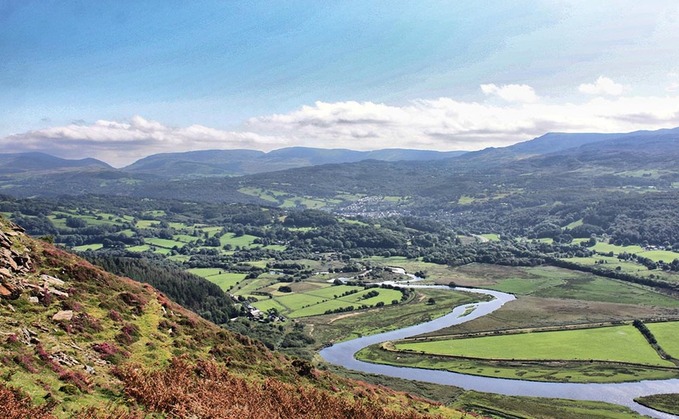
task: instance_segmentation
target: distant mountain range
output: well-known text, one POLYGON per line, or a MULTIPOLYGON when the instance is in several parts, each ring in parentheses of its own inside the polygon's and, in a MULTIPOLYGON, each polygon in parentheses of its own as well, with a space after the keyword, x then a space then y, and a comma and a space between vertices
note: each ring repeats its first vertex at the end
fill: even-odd
POLYGON ((209 176, 236 176, 326 164, 348 163, 366 160, 396 161, 437 160, 458 156, 465 153, 461 151, 446 152, 402 149, 389 149, 370 151, 357 151, 345 149, 328 149, 297 147, 291 147, 272 151, 267 153, 253 150, 208 150, 179 153, 156 154, 142 159, 122 169, 124 172, 150 174, 165 178, 193 178, 209 176))
MULTIPOLYGON (((395 149, 387 149, 371 151, 359 151, 344 149, 329 149, 298 147, 291 147, 265 152, 254 150, 205 150, 175 153, 164 153, 152 155, 141 159, 130 165, 119 170, 125 173, 150 175, 168 179, 185 179, 216 176, 236 176, 326 164, 348 163, 366 160, 396 161, 437 160, 454 157, 466 153, 462 151, 453 151, 445 152, 425 150, 395 149)), ((116 170, 108 164, 96 159, 91 158, 76 160, 65 159, 38 152, 16 153, 0 154, 0 174, 29 174, 89 170, 116 170)))
POLYGON ((338 149, 292 147, 266 153, 252 150, 212 150, 152 155, 120 170, 94 159, 66 160, 43 154, 0 154, 0 192, 16 196, 107 194, 217 202, 247 202, 271 205, 292 205, 282 196, 319 197, 328 200, 343 199, 338 194, 424 197, 450 203, 465 195, 497 194, 508 188, 547 190, 562 187, 579 188, 633 185, 675 188, 679 183, 679 128, 615 134, 580 133, 552 133, 504 148, 490 148, 473 152, 445 152, 393 149, 366 152, 338 149), (277 195, 265 195, 264 190, 275 191, 277 195))
POLYGON ((99 160, 93 158, 89 158, 74 160, 64 159, 47 154, 38 152, 30 152, 26 153, 14 153, 0 154, 0 175, 11 174, 27 173, 31 174, 60 171, 85 170, 115 170, 111 166, 99 160))

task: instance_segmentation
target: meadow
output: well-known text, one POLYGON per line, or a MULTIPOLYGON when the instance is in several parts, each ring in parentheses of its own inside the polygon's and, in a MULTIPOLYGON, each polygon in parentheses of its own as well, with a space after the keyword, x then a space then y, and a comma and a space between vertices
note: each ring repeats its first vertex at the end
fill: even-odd
MULTIPOLYGON (((287 294, 277 291, 274 298, 257 301, 253 305, 262 311, 274 307, 282 314, 292 318, 315 316, 323 314, 327 311, 346 309, 350 306, 357 310, 361 305, 374 306, 379 303, 390 304, 393 300, 400 301, 402 295, 400 291, 389 289, 376 288, 372 289, 364 289, 360 287, 342 285, 333 286, 329 285, 318 287, 306 287, 307 289, 287 294), (376 296, 370 297, 366 294, 372 291, 380 293, 376 296)), ((282 284, 269 287, 270 291, 280 288, 282 284)))
POLYGON ((430 369, 439 369, 468 374, 515 379, 558 382, 617 382, 672 378, 679 377, 679 369, 672 363, 661 358, 638 331, 630 325, 583 329, 538 332, 467 338, 422 340, 418 338, 372 346, 364 349, 357 355, 359 359, 370 362, 430 369))
POLYGON ((247 276, 246 274, 238 273, 224 272, 220 269, 214 268, 194 268, 187 271, 202 277, 219 286, 224 292, 229 291, 247 276))
POLYGON ((656 338, 659 345, 669 355, 675 358, 679 358, 679 322, 662 322, 660 323, 646 323, 646 325, 656 338))
POLYGON ((430 354, 466 357, 513 360, 574 360, 587 361, 592 360, 664 366, 674 366, 671 362, 661 359, 636 328, 630 325, 572 330, 512 334, 471 338, 441 339, 422 341, 405 341, 394 344, 394 348, 399 351, 409 351, 430 354))

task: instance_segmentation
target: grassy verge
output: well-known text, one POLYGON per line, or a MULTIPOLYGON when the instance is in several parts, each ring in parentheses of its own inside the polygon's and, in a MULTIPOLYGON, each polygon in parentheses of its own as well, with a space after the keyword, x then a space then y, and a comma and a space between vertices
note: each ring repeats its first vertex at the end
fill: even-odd
POLYGON ((466 374, 503 378, 550 382, 582 382, 605 383, 635 381, 650 379, 666 379, 679 377, 679 372, 676 368, 592 361, 562 361, 540 362, 533 361, 491 360, 446 357, 405 352, 394 352, 381 349, 378 344, 364 349, 357 354, 357 358, 369 362, 391 365, 419 368, 444 370, 466 374))
POLYGON ((581 419, 604 418, 641 418, 642 416, 625 407, 601 402, 525 397, 506 396, 497 394, 467 391, 452 405, 456 408, 475 413, 483 416, 509 418, 560 418, 581 419))
POLYGON ((441 385, 350 371, 339 367, 332 366, 328 368, 333 372, 351 378, 405 392, 444 404, 451 407, 485 417, 522 418, 552 418, 556 417, 578 419, 603 418, 617 419, 642 417, 626 407, 601 402, 581 401, 561 399, 507 396, 497 394, 466 391, 458 387, 441 385))
POLYGON ((675 415, 679 415, 679 394, 660 394, 641 397, 635 399, 636 402, 652 409, 653 409, 675 415))

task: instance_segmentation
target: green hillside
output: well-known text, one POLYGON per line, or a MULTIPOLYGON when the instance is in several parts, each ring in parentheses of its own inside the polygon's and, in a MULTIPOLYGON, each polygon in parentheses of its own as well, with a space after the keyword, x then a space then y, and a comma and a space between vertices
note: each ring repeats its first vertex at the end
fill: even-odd
POLYGON ((0 395, 5 413, 17 417, 38 416, 75 417, 141 417, 153 413, 175 417, 267 417, 272 412, 278 412, 279 417, 292 417, 291 412, 307 412, 309 417, 420 417, 422 412, 437 412, 449 417, 460 417, 459 412, 393 391, 342 378, 316 369, 308 362, 285 357, 268 350, 259 342, 220 328, 178 305, 150 286, 112 275, 48 243, 28 238, 19 227, 0 218, 0 378, 0 395))

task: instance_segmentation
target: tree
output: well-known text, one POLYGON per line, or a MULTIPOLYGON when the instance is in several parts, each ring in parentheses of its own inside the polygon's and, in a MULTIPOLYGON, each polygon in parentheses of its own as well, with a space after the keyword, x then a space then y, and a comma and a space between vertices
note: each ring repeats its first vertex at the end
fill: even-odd
POLYGON ((80 218, 74 217, 70 217, 69 215, 66 220, 66 226, 72 228, 82 228, 87 226, 87 225, 86 221, 80 218))

